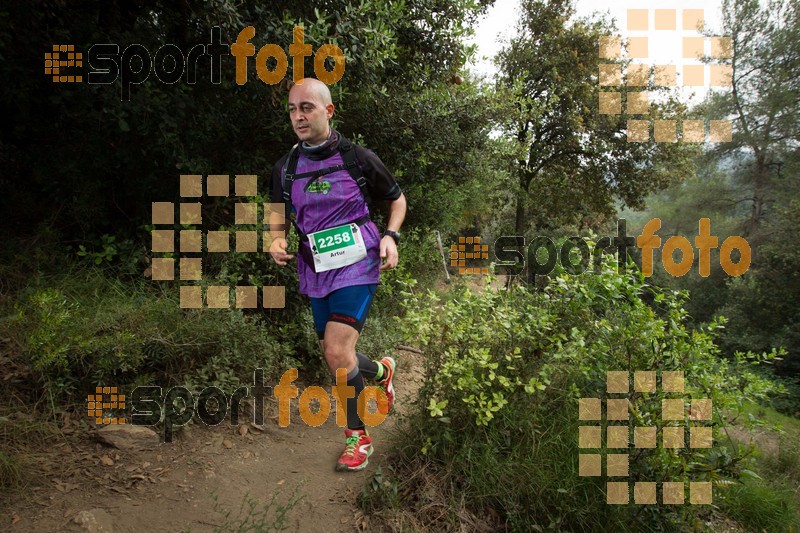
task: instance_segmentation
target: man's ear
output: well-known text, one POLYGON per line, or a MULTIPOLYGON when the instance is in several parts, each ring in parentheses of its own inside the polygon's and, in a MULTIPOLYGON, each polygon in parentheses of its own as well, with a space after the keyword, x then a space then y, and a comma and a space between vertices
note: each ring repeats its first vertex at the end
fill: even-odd
POLYGON ((330 103, 330 104, 325 105, 326 109, 327 118, 330 119, 333 117, 335 108, 334 104, 330 103))

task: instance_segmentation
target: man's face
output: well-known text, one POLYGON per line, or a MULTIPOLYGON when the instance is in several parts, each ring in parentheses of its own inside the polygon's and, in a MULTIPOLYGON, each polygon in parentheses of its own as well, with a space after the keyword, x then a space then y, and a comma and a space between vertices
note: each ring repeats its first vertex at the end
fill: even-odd
POLYGON ((313 146, 320 144, 326 140, 329 129, 328 121, 333 115, 333 104, 325 105, 310 83, 305 83, 301 85, 295 85, 291 90, 289 96, 289 109, 290 119, 294 130, 299 140, 313 146))

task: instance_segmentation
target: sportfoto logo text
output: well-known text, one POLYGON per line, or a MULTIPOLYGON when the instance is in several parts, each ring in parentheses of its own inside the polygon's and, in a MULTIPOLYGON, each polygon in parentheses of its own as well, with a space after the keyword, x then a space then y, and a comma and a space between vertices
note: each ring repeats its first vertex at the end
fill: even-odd
MULTIPOLYGON (((196 84, 198 69, 207 69, 212 83, 221 84, 222 58, 231 54, 235 59, 235 81, 239 86, 247 83, 248 66, 253 62, 258 79, 267 84, 277 84, 285 78, 288 70, 288 57, 283 48, 275 44, 265 44, 257 51, 255 45, 249 41, 255 37, 256 29, 252 26, 247 26, 240 31, 234 44, 221 43, 221 27, 216 26, 211 29, 211 38, 208 44, 199 43, 185 52, 173 44, 164 44, 153 53, 142 44, 130 44, 123 51, 118 44, 105 43, 91 45, 86 55, 87 62, 83 61, 83 53, 75 50, 75 44, 54 44, 51 51, 45 53, 45 75, 50 76, 54 83, 81 83, 85 81, 94 85, 109 85, 119 80, 121 84, 120 94, 121 100, 130 100, 132 86, 144 83, 152 75, 162 83, 175 84, 184 81, 189 85, 196 84), (267 64, 272 57, 276 64, 271 70, 267 64), (83 70, 86 62, 90 72, 85 76, 83 70)), ((297 82, 305 77, 304 57, 314 57, 314 73, 319 80, 329 85, 337 83, 343 76, 345 68, 345 58, 341 48, 332 44, 324 44, 315 53, 311 45, 304 42, 304 26, 295 26, 293 32, 293 41, 287 49, 292 59, 293 80, 297 82), (326 61, 330 57, 334 63, 331 71, 326 68, 326 61)))
POLYGON ((331 415, 333 400, 335 400, 335 420, 338 427, 346 427, 347 421, 345 406, 347 399, 356 398, 359 416, 366 426, 374 427, 384 422, 388 415, 388 399, 384 390, 376 386, 367 386, 357 395, 354 386, 347 386, 346 369, 340 367, 336 372, 336 383, 331 386, 331 396, 320 386, 310 386, 301 390, 292 383, 298 378, 298 369, 291 368, 284 372, 279 381, 274 387, 263 385, 264 369, 256 368, 253 374, 253 387, 243 386, 238 388, 231 394, 227 394, 218 387, 208 386, 195 395, 185 387, 177 386, 167 389, 157 386, 136 386, 129 395, 121 394, 118 387, 96 387, 96 393, 87 396, 87 416, 98 424, 126 424, 152 426, 164 422, 164 442, 172 442, 173 428, 183 426, 195 418, 208 426, 217 426, 229 416, 231 428, 239 425, 239 408, 246 399, 252 398, 252 422, 259 426, 264 425, 264 399, 268 396, 275 397, 278 405, 278 426, 287 427, 291 422, 291 400, 297 398, 300 418, 307 426, 318 427, 325 423, 331 415))
MULTIPOLYGON (((615 248, 619 270, 623 269, 629 257, 629 250, 636 246, 642 253, 638 264, 644 277, 653 276, 654 267, 654 250, 660 250, 662 267, 672 277, 680 277, 689 273, 695 263, 695 249, 689 239, 680 235, 672 235, 664 240, 655 233, 661 228, 661 219, 655 218, 647 222, 637 237, 627 235, 625 218, 617 221, 617 237, 600 237, 592 250, 584 237, 572 236, 565 240, 559 250, 553 240, 546 236, 537 236, 529 243, 525 254, 526 239, 522 236, 500 236, 494 244, 495 266, 507 275, 514 276, 521 275, 526 266, 526 255, 528 270, 527 281, 534 284, 537 275, 548 276, 559 262, 568 274, 580 274, 586 271, 592 259, 596 272, 600 269, 601 257, 606 250, 615 248), (674 258, 677 250, 679 259, 674 258)), ((701 277, 709 277, 711 270, 711 250, 718 250, 719 265, 728 276, 737 277, 746 273, 750 267, 752 255, 750 245, 744 237, 735 235, 729 236, 722 241, 711 233, 710 218, 701 218, 698 222, 698 234, 694 238, 698 259, 698 272, 701 277)), ((481 237, 459 237, 459 243, 451 245, 450 252, 451 266, 458 267, 460 274, 488 274, 488 267, 473 265, 473 261, 489 259, 489 245, 481 243, 481 237)))

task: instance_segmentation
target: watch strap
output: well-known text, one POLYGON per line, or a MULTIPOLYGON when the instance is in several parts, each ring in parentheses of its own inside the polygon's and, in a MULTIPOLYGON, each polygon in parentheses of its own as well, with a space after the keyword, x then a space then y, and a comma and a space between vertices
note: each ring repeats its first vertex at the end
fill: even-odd
POLYGON ((389 230, 385 230, 382 235, 383 237, 388 236, 389 236, 394 240, 396 244, 399 244, 400 237, 400 233, 398 232, 393 231, 389 230))

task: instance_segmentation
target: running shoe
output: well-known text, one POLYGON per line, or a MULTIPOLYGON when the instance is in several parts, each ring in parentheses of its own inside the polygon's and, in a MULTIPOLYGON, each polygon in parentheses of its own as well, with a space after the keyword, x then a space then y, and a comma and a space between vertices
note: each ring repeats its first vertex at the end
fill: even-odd
POLYGON ((382 406, 380 401, 378 407, 380 413, 386 415, 393 410, 394 400, 394 388, 392 382, 396 367, 397 366, 395 360, 391 357, 386 356, 378 361, 383 364, 387 373, 383 380, 378 382, 380 387, 383 389, 386 394, 388 402, 386 406, 382 406))
POLYGON ((345 429, 346 441, 346 446, 337 463, 336 468, 337 471, 357 471, 366 467, 368 463, 368 457, 372 454, 373 450, 371 443, 371 439, 367 434, 365 429, 357 429, 353 430, 349 429, 345 429))

